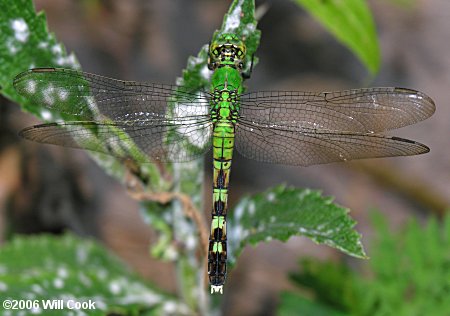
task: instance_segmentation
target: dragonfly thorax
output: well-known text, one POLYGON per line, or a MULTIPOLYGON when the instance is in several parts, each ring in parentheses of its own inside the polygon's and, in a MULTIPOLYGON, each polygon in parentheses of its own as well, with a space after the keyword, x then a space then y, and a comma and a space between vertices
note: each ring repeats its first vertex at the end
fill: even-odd
POLYGON ((239 105, 238 94, 237 90, 230 90, 226 87, 223 89, 215 89, 213 93, 212 105, 211 110, 211 117, 213 122, 222 121, 230 121, 234 123, 237 121, 238 117, 239 105))
POLYGON ((246 47, 243 41, 238 37, 234 34, 225 33, 221 35, 215 40, 210 44, 209 48, 208 69, 213 70, 226 66, 234 68, 240 71, 244 68, 244 63, 246 52, 246 47))

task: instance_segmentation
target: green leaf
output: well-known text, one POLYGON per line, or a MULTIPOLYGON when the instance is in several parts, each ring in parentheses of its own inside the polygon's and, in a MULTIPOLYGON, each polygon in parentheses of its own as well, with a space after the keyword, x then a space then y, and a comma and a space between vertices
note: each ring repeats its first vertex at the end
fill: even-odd
POLYGON ((57 42, 53 34, 48 32, 45 15, 42 13, 36 14, 33 4, 31 0, 18 0, 16 1, 0 1, 0 84, 2 87, 2 94, 11 100, 23 105, 25 110, 42 119, 53 120, 59 116, 54 117, 48 109, 44 109, 37 107, 28 100, 17 94, 12 84, 14 77, 18 74, 31 68, 40 67, 61 67, 77 69, 80 67, 76 57, 72 54, 67 54, 63 45, 57 42))
MULTIPOLYGON (((67 53, 64 45, 58 42, 53 34, 48 31, 45 14, 36 12, 31 0, 19 0, 15 1, 0 1, 0 79, 1 93, 11 100, 21 105, 22 109, 45 121, 57 121, 62 119, 66 121, 75 121, 81 119, 77 116, 57 112, 43 106, 41 102, 32 102, 37 100, 29 99, 19 95, 12 85, 14 78, 20 73, 34 67, 58 67, 75 69, 79 70, 80 66, 75 56, 67 53)), ((120 181, 124 179, 125 170, 123 162, 108 155, 90 152, 92 157, 111 175, 116 176, 120 181)), ((168 187, 167 181, 162 180, 156 167, 150 164, 140 166, 139 174, 144 183, 148 183, 158 189, 168 187)), ((119 132, 118 136, 122 138, 134 152, 139 153, 138 148, 130 138, 121 131, 110 131, 119 132)), ((46 82, 40 82, 37 88, 45 89, 46 82)), ((93 135, 92 141, 96 142, 96 131, 92 129, 93 135)), ((80 79, 78 83, 87 87, 87 83, 80 79)))
POLYGON ((278 186, 263 193, 242 199, 232 212, 228 234, 230 259, 232 263, 246 244, 254 245, 262 241, 268 241, 275 239, 286 242, 291 236, 305 236, 320 244, 325 244, 340 250, 350 255, 361 258, 365 258, 365 254, 360 240, 360 236, 353 228, 356 222, 348 216, 349 210, 332 203, 332 198, 321 196, 319 192, 307 189, 300 189, 282 186, 278 186))
POLYGON ((450 286, 450 241, 446 238, 450 233, 450 215, 448 214, 439 222, 434 218, 430 218, 425 224, 421 224, 415 219, 410 219, 403 229, 398 232, 389 232, 389 227, 385 219, 379 214, 373 214, 374 225, 377 232, 369 262, 372 278, 357 278, 356 292, 362 291, 366 294, 359 298, 360 304, 353 305, 355 310, 354 314, 376 315, 388 311, 394 311, 398 315, 445 315, 450 309, 450 303, 448 299, 450 286))
POLYGON ((289 292, 282 292, 280 302, 276 315, 279 316, 304 315, 325 316, 342 316, 347 315, 328 307, 307 299, 297 294, 289 292))
POLYGON ((369 9, 365 0, 293 0, 305 9, 314 17, 331 33, 343 44, 351 50, 369 70, 371 74, 375 74, 378 70, 380 65, 380 51, 374 21, 369 9))
MULTIPOLYGON (((83 311, 92 315, 106 315, 107 311, 123 314, 131 314, 138 315, 144 311, 151 311, 151 315, 159 315, 170 308, 175 313, 184 315, 189 314, 188 308, 153 286, 142 282, 137 275, 131 272, 116 258, 95 242, 78 238, 69 234, 59 237, 48 235, 41 235, 37 237, 16 237, 0 249, 0 298, 15 300, 21 299, 38 300, 63 300, 86 301, 91 300, 95 302, 96 309, 83 311)), ((63 311, 45 310, 45 315, 66 315, 69 310, 63 311)))
POLYGON ((314 259, 305 258, 300 261, 300 272, 290 274, 290 279, 298 286, 302 288, 310 288, 314 289, 314 294, 317 304, 325 305, 336 310, 343 312, 348 310, 348 305, 352 304, 355 299, 359 299, 359 295, 355 291, 354 281, 355 275, 354 271, 345 265, 338 262, 321 262, 314 259))
POLYGON ((247 48, 246 65, 244 72, 248 72, 253 61, 253 67, 258 63, 258 59, 254 55, 259 45, 261 33, 257 28, 257 22, 255 18, 255 7, 254 0, 234 0, 228 12, 224 18, 221 29, 215 32, 213 38, 214 39, 221 34, 226 33, 233 33, 239 35, 244 41, 247 48))
MULTIPOLYGON (((447 315, 450 308, 450 303, 448 299, 450 286, 450 239, 450 215, 446 215, 440 222, 433 218, 429 219, 427 223, 422 225, 415 219, 411 220, 404 228, 396 232, 391 232, 385 218, 378 214, 372 215, 375 231, 375 239, 371 247, 371 260, 365 261, 364 266, 357 269, 353 266, 349 267, 343 262, 322 262, 316 259, 302 260, 298 272, 290 276, 294 283, 304 293, 306 289, 310 295, 314 297, 317 304, 354 315, 447 315)), ((295 309, 295 302, 291 301, 290 306, 295 309)), ((297 308, 303 315, 300 303, 297 308)), ((280 305, 280 309, 286 308, 280 305)))

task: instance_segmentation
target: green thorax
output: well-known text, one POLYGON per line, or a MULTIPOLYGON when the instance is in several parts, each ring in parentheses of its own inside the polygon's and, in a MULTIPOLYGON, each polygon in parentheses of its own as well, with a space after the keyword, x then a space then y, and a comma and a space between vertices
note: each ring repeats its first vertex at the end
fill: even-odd
POLYGON ((242 76, 236 69, 229 67, 223 67, 215 70, 212 79, 211 90, 213 97, 211 104, 211 115, 213 122, 222 121, 230 121, 235 123, 238 117, 239 107, 239 96, 242 91, 242 76))

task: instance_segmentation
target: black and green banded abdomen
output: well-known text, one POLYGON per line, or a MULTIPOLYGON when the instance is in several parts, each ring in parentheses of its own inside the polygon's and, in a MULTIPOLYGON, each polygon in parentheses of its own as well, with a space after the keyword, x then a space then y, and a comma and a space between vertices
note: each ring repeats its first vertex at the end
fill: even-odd
POLYGON ((214 127, 213 138, 213 182, 213 200, 211 229, 209 242, 208 265, 208 273, 211 286, 222 286, 226 278, 227 243, 226 222, 226 218, 228 206, 228 188, 233 149, 234 148, 235 130, 233 123, 226 121, 216 122, 214 127))

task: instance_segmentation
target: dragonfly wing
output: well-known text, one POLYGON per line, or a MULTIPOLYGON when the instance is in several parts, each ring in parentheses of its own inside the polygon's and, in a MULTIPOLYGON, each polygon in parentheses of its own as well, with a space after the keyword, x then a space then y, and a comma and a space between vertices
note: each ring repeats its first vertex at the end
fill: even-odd
POLYGON ((50 109, 60 112, 78 116, 80 120, 91 121, 97 121, 103 117, 113 120, 121 121, 130 119, 130 113, 142 113, 151 118, 169 117, 173 118, 190 116, 208 113, 209 102, 205 93, 189 92, 185 88, 173 85, 142 83, 118 80, 70 69, 44 68, 35 68, 19 74, 14 80, 14 86, 18 93, 33 101, 38 105, 42 105, 50 109))
POLYGON ((435 112, 435 105, 432 99, 421 92, 409 89, 388 87, 389 88, 371 88, 350 90, 335 92, 323 92, 319 93, 307 92, 284 92, 280 91, 247 93, 241 96, 241 104, 240 115, 242 119, 262 125, 272 124, 289 128, 320 129, 364 133, 380 132, 410 125, 430 117, 435 112))
POLYGON ((236 133, 236 150, 245 157, 262 162, 304 166, 366 158, 418 155, 430 151, 425 145, 409 140, 396 137, 390 137, 374 134, 360 133, 307 129, 287 130, 266 126, 258 126, 244 122, 239 122, 236 133))
POLYGON ((73 115, 73 122, 40 125, 25 130, 21 133, 27 139, 69 147, 81 148, 107 153, 122 158, 130 158, 145 155, 137 160, 142 161, 146 160, 145 154, 152 160, 167 161, 184 161, 193 159, 208 150, 211 134, 211 126, 209 112, 209 102, 205 93, 191 92, 179 86, 122 81, 69 69, 37 68, 18 75, 14 81, 14 86, 19 93, 38 104, 59 112, 73 115), (95 134, 98 140, 92 139, 95 134))
POLYGON ((21 131, 21 135, 27 139, 43 143, 51 144, 74 148, 80 148, 108 154, 123 159, 131 159, 141 163, 158 161, 165 162, 178 162, 189 161, 200 157, 211 148, 211 123, 206 121, 188 125, 180 125, 179 122, 174 123, 165 121, 155 122, 131 121, 115 122, 73 121, 75 122, 48 123, 29 127, 21 131))

